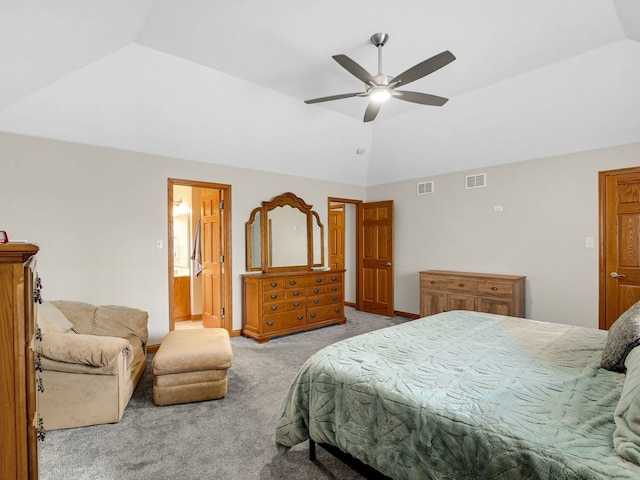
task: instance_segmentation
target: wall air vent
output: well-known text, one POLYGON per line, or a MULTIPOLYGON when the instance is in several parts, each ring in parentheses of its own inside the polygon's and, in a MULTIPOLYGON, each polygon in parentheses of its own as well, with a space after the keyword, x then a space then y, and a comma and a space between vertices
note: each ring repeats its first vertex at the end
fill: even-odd
POLYGON ((486 187, 486 173, 479 174, 471 175, 466 176, 466 189, 470 189, 477 188, 486 187))
POLYGON ((417 195, 423 195, 427 194, 434 193, 434 182, 432 181, 427 181, 429 182, 425 182, 417 183, 417 195))

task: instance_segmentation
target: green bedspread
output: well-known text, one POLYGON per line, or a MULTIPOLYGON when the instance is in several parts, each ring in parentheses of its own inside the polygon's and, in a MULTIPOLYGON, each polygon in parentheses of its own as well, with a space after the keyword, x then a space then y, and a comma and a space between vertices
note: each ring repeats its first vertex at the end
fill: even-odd
POLYGON ((619 457, 613 448, 614 412, 626 375, 598 368, 607 332, 592 329, 456 310, 351 338, 327 347, 309 358, 298 374, 285 399, 274 439, 281 453, 311 437, 314 441, 332 444, 394 479, 640 479, 640 467, 619 457))

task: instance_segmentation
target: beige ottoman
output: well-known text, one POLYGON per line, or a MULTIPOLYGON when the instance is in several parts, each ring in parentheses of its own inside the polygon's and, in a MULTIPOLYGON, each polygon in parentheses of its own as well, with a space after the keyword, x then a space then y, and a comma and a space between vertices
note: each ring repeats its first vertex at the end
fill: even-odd
POLYGON ((203 329, 175 330, 168 333, 163 340, 152 361, 153 383, 153 397, 155 405, 169 405, 223 398, 227 392, 227 369, 231 366, 232 356, 231 344, 227 330, 220 328, 205 328, 203 329))

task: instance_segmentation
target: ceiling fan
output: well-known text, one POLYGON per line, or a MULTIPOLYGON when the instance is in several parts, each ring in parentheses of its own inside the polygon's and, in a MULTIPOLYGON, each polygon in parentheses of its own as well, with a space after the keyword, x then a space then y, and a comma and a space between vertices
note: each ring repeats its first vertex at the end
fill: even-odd
POLYGON ((397 87, 403 86, 434 72, 457 58, 448 50, 434 56, 412 67, 395 77, 389 76, 382 73, 382 48, 390 37, 385 33, 377 33, 371 36, 370 41, 378 48, 378 74, 373 76, 357 63, 347 56, 342 54, 331 57, 350 73, 360 80, 365 83, 365 92, 350 93, 317 98, 305 101, 305 103, 310 104, 355 97, 368 97, 370 101, 364 115, 364 123, 375 119, 380 109, 382 103, 392 97, 405 101, 426 105, 443 106, 449 99, 433 95, 417 92, 397 90, 397 87))

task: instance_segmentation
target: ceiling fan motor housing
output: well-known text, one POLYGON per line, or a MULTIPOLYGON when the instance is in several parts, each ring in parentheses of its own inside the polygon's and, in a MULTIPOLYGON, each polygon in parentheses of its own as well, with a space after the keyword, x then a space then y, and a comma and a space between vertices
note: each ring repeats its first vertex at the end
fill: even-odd
POLYGON ((389 38, 389 35, 385 33, 376 33, 371 36, 370 40, 376 47, 380 47, 385 45, 389 38))

